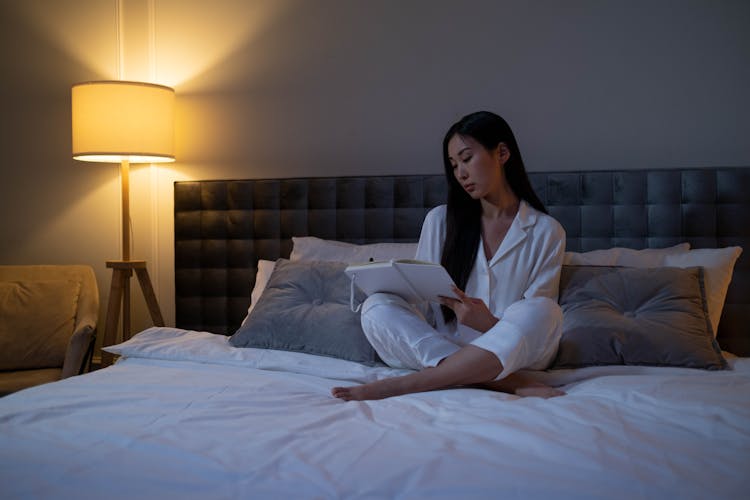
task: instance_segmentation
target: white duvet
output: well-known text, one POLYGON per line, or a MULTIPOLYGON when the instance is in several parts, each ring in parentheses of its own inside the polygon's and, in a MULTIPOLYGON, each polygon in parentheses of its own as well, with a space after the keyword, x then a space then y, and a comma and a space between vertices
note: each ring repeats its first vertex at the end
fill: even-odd
POLYGON ((278 351, 232 348, 222 336, 167 328, 151 328, 111 350, 124 356, 116 365, 89 374, 22 391, 0 399, 0 498, 408 498, 749 498, 750 492, 750 358, 730 358, 732 370, 716 372, 670 368, 611 367, 538 373, 548 383, 562 386, 568 395, 546 400, 473 389, 443 390, 369 402, 344 402, 329 396, 332 386, 373 380, 402 372, 323 357, 278 351))

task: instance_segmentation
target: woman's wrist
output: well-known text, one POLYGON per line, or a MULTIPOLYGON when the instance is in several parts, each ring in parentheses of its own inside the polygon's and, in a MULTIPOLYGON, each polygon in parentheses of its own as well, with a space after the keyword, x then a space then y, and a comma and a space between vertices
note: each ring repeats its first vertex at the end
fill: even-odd
POLYGON ((494 327, 500 320, 500 319, 492 315, 490 320, 489 318, 485 326, 484 324, 482 330, 480 330, 483 334, 485 333, 494 327))

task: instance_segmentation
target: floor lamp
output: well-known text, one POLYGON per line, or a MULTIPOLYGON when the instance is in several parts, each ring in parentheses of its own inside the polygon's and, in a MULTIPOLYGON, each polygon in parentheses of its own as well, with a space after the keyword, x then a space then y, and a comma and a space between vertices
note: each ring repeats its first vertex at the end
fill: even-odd
MULTIPOLYGON (((102 346, 116 344, 120 312, 122 306, 122 341, 130 339, 130 279, 135 271, 153 323, 162 327, 164 323, 144 260, 130 260, 129 169, 130 163, 158 163, 174 161, 174 90, 165 86, 140 82, 120 81, 98 81, 77 84, 72 87, 72 147, 74 159, 91 162, 120 163, 122 215, 122 260, 107 261, 105 265, 113 271, 102 346)), ((102 352, 102 366, 107 366, 115 360, 111 353, 102 352)))

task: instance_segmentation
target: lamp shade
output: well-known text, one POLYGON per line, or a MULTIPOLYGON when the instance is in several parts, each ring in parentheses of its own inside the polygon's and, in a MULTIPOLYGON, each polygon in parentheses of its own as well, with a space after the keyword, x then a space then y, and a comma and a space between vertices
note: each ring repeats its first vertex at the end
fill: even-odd
POLYGON ((173 88, 149 83, 122 81, 99 81, 77 84, 72 87, 72 154, 75 159, 85 161, 118 163, 125 160, 134 163, 157 163, 174 161, 174 110, 175 94, 173 88))

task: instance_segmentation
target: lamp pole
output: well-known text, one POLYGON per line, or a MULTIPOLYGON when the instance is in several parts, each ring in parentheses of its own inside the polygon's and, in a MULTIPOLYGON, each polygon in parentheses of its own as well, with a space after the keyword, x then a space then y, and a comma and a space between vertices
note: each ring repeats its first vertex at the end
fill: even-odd
POLYGON ((123 158, 120 165, 121 187, 122 219, 122 261, 130 261, 130 222, 129 199, 129 159, 123 158))

